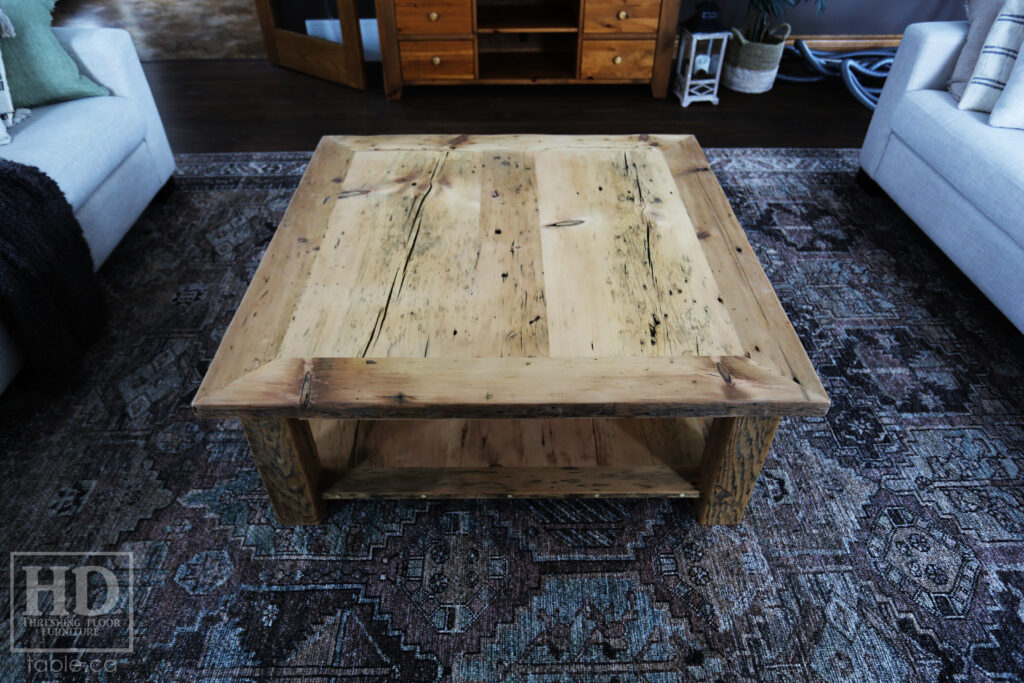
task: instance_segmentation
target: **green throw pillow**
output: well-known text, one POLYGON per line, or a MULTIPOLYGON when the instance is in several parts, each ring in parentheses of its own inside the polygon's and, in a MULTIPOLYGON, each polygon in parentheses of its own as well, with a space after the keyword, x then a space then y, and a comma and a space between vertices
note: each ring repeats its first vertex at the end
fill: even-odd
POLYGON ((51 30, 51 15, 55 0, 0 0, 0 8, 7 14, 14 26, 16 34, 14 38, 4 38, 2 48, 9 86, 15 108, 32 107, 54 102, 85 97, 109 95, 108 91, 80 73, 77 65, 59 43, 51 30))

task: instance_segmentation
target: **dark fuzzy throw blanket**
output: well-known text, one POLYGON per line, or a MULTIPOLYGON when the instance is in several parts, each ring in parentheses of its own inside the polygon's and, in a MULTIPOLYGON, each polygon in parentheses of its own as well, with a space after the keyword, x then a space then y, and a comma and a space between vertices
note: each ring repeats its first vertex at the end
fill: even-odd
POLYGON ((72 209, 57 184, 39 169, 0 159, 0 319, 23 351, 36 374, 43 377, 56 378, 72 370, 78 362, 86 345, 94 337, 100 322, 100 296, 90 251, 72 209))

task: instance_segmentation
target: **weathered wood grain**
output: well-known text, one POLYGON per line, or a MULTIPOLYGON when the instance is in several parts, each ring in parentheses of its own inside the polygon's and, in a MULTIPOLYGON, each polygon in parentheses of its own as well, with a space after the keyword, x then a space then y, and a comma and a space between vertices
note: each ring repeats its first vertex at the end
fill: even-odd
POLYGON ((700 245, 713 271, 734 327, 742 344, 744 355, 782 377, 787 377, 805 391, 809 399, 814 397, 827 401, 827 395, 806 353, 712 171, 701 149, 693 138, 664 138, 661 147, 665 159, 672 171, 683 202, 696 230, 700 245))
POLYGON ((341 419, 595 417, 666 417, 744 415, 823 415, 829 403, 807 399, 799 385, 767 372, 744 357, 558 358, 404 358, 355 359, 347 358, 279 359, 235 382, 195 408, 202 418, 241 415, 341 419))
POLYGON ((326 474, 330 481, 322 495, 329 499, 393 498, 502 498, 613 497, 617 498, 662 497, 697 498, 700 494, 690 483, 665 466, 630 468, 605 467, 599 468, 545 467, 439 468, 361 468, 326 474))
POLYGON ((535 153, 540 199, 540 216, 552 355, 611 355, 743 355, 716 283, 670 173, 659 152, 598 150, 584 154, 560 150, 535 153), (576 192, 565 192, 560 188, 568 181, 576 192))
POLYGON ((700 482, 701 496, 697 506, 698 521, 703 524, 740 524, 754 486, 762 468, 780 420, 776 417, 763 418, 732 417, 714 419, 706 443, 701 465, 700 482))
POLYGON ((356 420, 312 419, 307 420, 316 447, 320 463, 324 468, 335 469, 343 469, 350 466, 350 461, 360 422, 356 420))
POLYGON ((241 422, 259 473, 280 523, 285 524, 317 524, 322 520, 323 514, 321 499, 318 489, 321 468, 316 449, 308 424, 303 420, 281 419, 242 418, 241 422))
MULTIPOLYGON (((824 415, 830 405, 821 383, 694 139, 689 136, 432 136, 324 138, 192 404, 200 417, 242 417, 275 502, 296 519, 315 519, 315 453, 334 472, 345 470, 347 496, 358 481, 385 495, 412 495, 411 482, 387 487, 378 471, 423 469, 420 483, 440 495, 470 495, 466 487, 478 481, 488 496, 517 491, 521 483, 492 483, 456 471, 572 466, 594 471, 662 468, 681 480, 701 470, 710 494, 701 508, 702 520, 739 520, 779 416, 824 415)), ((522 495, 541 495, 532 484, 522 486, 522 495)))
POLYGON ((595 467, 616 466, 620 467, 669 465, 683 477, 695 478, 703 451, 707 420, 701 418, 663 419, 534 419, 476 419, 357 421, 310 421, 322 425, 336 425, 335 429, 317 434, 318 452, 325 467, 338 469, 361 467, 530 467, 553 466, 595 467))
POLYGON ((337 139, 323 138, 311 161, 222 341, 195 398, 195 403, 201 404, 207 395, 278 357, 282 349, 281 342, 289 326, 318 252, 315 248, 321 243, 338 195, 337 190, 345 176, 354 153, 337 139))
POLYGON ((279 357, 359 357, 366 354, 374 341, 409 262, 411 252, 416 245, 423 203, 431 192, 434 175, 445 161, 445 152, 409 151, 390 151, 355 155, 348 173, 333 189, 337 206, 330 214, 320 240, 315 246, 319 255, 301 288, 301 296, 294 307, 292 320, 279 347, 279 357))
POLYGON ((481 152, 478 249, 475 262, 475 295, 471 298, 475 319, 474 337, 477 341, 488 340, 489 348, 476 347, 473 356, 544 356, 550 354, 544 269, 539 222, 536 177, 532 155, 516 149, 491 152, 481 152))

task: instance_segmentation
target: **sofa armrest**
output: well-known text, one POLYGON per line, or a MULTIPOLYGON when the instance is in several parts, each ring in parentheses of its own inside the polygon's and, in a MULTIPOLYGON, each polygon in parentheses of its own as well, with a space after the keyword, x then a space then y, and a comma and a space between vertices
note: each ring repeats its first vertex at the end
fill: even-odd
POLYGON ((138 108, 146 123, 146 142, 162 178, 168 178, 174 170, 174 161, 159 113, 129 33, 123 29, 101 28, 70 28, 54 27, 53 31, 58 40, 74 59, 83 73, 110 90, 112 94, 133 101, 138 108))
POLYGON ((951 76, 959 54, 967 38, 968 26, 966 22, 926 22, 909 25, 905 32, 870 125, 860 156, 861 166, 868 174, 873 176, 879 164, 891 130, 890 122, 895 109, 905 93, 916 90, 935 89, 945 89, 951 76))

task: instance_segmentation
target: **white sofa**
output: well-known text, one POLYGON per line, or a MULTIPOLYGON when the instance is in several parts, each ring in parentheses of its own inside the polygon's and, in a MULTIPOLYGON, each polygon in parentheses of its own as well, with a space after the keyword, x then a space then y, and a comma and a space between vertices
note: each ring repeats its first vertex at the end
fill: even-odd
POLYGON ((1020 330, 1024 332, 1024 130, 998 128, 987 125, 988 114, 961 111, 945 88, 967 35, 966 22, 931 22, 914 24, 907 28, 859 156, 862 168, 1020 330))
MULTIPOLYGON (((0 147, 0 157, 40 168, 58 183, 74 210, 92 254, 95 268, 100 266, 174 172, 174 162, 168 140, 129 33, 120 29, 55 28, 53 33, 75 59, 83 73, 110 90, 113 96, 80 99, 34 108, 32 116, 10 129, 12 142, 0 147)), ((0 325, 0 393, 6 388, 23 364, 23 358, 6 330, 0 325)))

